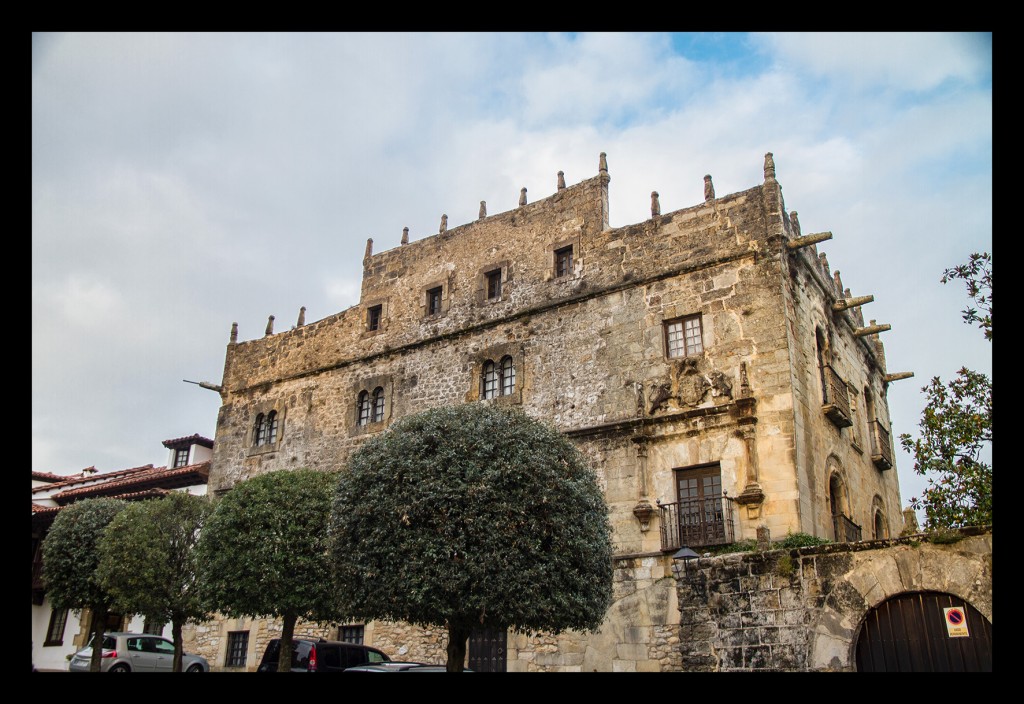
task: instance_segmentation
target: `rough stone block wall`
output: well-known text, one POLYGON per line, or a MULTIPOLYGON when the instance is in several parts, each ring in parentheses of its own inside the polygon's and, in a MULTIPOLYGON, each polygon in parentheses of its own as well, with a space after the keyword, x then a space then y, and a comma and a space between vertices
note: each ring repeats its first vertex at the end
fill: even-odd
POLYGON ((855 669, 854 650, 861 623, 869 610, 889 598, 903 593, 936 591, 964 599, 992 621, 992 562, 990 529, 964 529, 962 541, 952 544, 931 544, 920 536, 850 544, 832 544, 818 547, 734 554, 696 560, 688 565, 677 564, 673 570, 678 581, 680 668, 685 671, 810 671, 855 669))

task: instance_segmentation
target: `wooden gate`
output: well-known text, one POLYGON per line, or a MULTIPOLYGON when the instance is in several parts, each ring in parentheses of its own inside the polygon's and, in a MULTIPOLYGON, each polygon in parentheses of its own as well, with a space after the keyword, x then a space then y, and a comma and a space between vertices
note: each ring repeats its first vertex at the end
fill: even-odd
POLYGON ((468 668, 477 672, 506 672, 506 664, 507 634, 505 630, 483 629, 471 633, 468 648, 468 668))
POLYGON ((862 672, 992 672, 992 625, 977 609, 962 600, 947 594, 932 592, 903 594, 889 599, 870 611, 862 624, 856 647, 856 669, 862 672), (962 617, 954 612, 947 618, 947 608, 958 608, 962 617), (967 636, 953 637, 957 633, 962 633, 965 625, 967 636))

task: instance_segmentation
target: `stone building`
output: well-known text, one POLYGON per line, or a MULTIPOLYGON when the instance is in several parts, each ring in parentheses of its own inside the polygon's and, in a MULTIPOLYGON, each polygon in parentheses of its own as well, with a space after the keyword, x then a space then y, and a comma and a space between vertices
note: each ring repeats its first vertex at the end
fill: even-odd
MULTIPOLYGON (((620 228, 609 227, 607 161, 602 153, 597 176, 567 187, 560 171, 554 194, 528 204, 524 188, 517 209, 489 216, 482 202, 478 220, 450 229, 444 216, 437 234, 376 253, 367 241, 360 304, 315 322, 276 332, 271 317, 264 337, 240 342, 234 326, 226 355, 209 490, 218 494, 261 472, 303 467, 338 469, 363 439, 386 430, 396 419, 434 406, 463 403, 513 404, 556 425, 592 460, 602 484, 615 533, 615 601, 599 633, 535 637, 498 634, 499 670, 651 671, 680 669, 679 614, 672 555, 683 546, 695 549, 757 537, 759 528, 778 538, 797 531, 843 542, 898 534, 904 525, 891 443, 886 391, 890 382, 910 374, 888 374, 879 334, 889 326, 865 323, 860 309, 872 296, 853 296, 815 247, 831 233, 802 234, 796 212, 787 212, 771 154, 765 155, 763 183, 742 192, 716 197, 710 175, 704 178, 704 202, 665 214, 653 192, 650 220, 620 228)), ((336 638, 342 628, 405 658, 444 661, 444 636, 397 624, 308 624, 308 631, 336 638)), ((199 638, 212 664, 223 664, 226 640, 244 632, 250 659, 234 665, 251 669, 273 627, 249 622, 212 624, 199 638)))

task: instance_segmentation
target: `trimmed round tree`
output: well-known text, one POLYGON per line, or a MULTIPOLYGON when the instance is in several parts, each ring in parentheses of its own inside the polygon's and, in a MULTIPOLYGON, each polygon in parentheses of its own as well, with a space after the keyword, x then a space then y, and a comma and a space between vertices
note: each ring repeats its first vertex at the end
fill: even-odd
POLYGON ((126 506, 124 501, 108 498, 96 498, 83 500, 62 508, 54 519, 42 546, 43 556, 42 576, 50 602, 55 609, 89 609, 92 614, 90 633, 94 634, 90 670, 97 673, 100 669, 100 657, 102 649, 102 633, 113 598, 101 581, 98 569, 100 558, 99 546, 107 527, 126 506))
POLYGON ((274 471, 240 482, 218 501, 202 532, 197 550, 201 572, 201 584, 208 608, 234 618, 246 616, 282 618, 282 627, 278 672, 290 672, 294 627, 298 617, 314 621, 336 621, 327 541, 328 525, 337 475, 308 469, 274 471))
POLYGON ((187 622, 198 622, 209 618, 200 598, 195 547, 205 520, 213 509, 208 497, 173 492, 159 499, 132 503, 113 519, 100 546, 99 572, 102 582, 112 596, 115 606, 125 613, 138 613, 161 623, 171 622, 174 647, 172 672, 180 672, 183 651, 182 628, 187 622))
POLYGON ((332 553, 340 605, 346 616, 368 620, 381 619, 448 628, 447 671, 463 671, 469 633, 480 628, 511 629, 522 632, 578 630, 597 630, 610 604, 612 587, 611 532, 605 501, 594 472, 577 448, 552 426, 505 407, 478 403, 433 409, 401 420, 386 432, 368 440, 352 455, 347 472, 341 472, 332 517, 332 553))

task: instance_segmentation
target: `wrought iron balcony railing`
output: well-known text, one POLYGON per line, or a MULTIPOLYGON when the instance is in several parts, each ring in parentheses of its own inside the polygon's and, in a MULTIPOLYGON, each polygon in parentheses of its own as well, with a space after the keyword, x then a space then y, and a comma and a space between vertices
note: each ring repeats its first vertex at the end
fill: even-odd
POLYGON ((891 443, 890 433, 879 421, 875 420, 870 423, 871 447, 871 458, 875 465, 881 470, 889 470, 893 465, 893 453, 891 443))
POLYGON ((823 404, 822 408, 826 416, 839 428, 848 427, 852 425, 848 388, 845 382, 828 364, 821 368, 824 393, 823 404))
POLYGON ((733 500, 728 496, 717 495, 712 497, 701 499, 691 499, 669 504, 658 503, 660 511, 661 550, 666 551, 686 547, 706 546, 724 544, 735 542, 732 504, 733 500))
POLYGON ((858 542, 861 540, 862 532, 861 526, 856 524, 846 516, 839 514, 833 516, 835 541, 839 543, 858 542))

